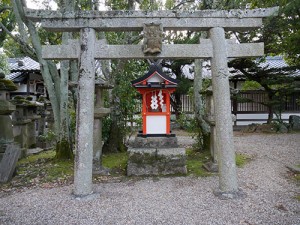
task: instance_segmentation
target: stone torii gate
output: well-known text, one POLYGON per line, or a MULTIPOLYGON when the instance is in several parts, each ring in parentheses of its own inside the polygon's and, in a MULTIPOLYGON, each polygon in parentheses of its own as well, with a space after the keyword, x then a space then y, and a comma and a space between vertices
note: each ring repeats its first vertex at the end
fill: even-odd
POLYGON ((263 55, 263 43, 248 43, 238 44, 231 40, 226 40, 224 31, 241 31, 262 27, 262 18, 269 16, 277 12, 278 8, 269 8, 265 9, 217 11, 209 10, 188 12, 184 11, 179 12, 173 11, 91 11, 69 12, 34 10, 26 10, 26 17, 34 22, 41 22, 41 26, 50 31, 59 32, 80 32, 80 40, 69 40, 68 44, 56 46, 43 46, 43 58, 64 60, 69 59, 78 59, 80 72, 78 84, 78 91, 76 149, 74 180, 74 193, 77 197, 92 194, 92 174, 93 140, 94 104, 95 74, 95 59, 143 59, 210 58, 212 68, 212 79, 215 109, 216 137, 216 149, 218 153, 219 173, 219 189, 217 193, 226 198, 232 198, 239 195, 236 171, 231 112, 230 93, 229 86, 227 60, 231 58, 259 56, 263 55), (200 39, 199 44, 186 44, 162 45, 161 53, 154 55, 144 54, 142 45, 109 45, 100 40, 96 40, 96 31, 142 31, 145 24, 153 24, 161 24, 164 30, 178 30, 209 31, 209 39, 200 39))

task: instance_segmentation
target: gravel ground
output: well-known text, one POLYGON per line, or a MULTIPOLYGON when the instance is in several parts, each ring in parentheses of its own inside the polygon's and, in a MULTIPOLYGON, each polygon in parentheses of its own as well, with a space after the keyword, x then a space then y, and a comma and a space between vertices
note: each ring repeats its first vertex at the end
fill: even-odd
MULTIPOLYGON (((300 202, 294 198, 299 192, 299 187, 289 176, 285 165, 300 165, 300 134, 260 135, 246 135, 238 134, 234 139, 236 151, 251 155, 255 158, 243 168, 238 168, 239 186, 247 195, 244 199, 222 200, 215 197, 212 191, 218 187, 218 176, 204 178, 184 177, 134 179, 130 179, 122 182, 94 184, 95 194, 85 199, 75 199, 71 194, 73 186, 48 189, 38 188, 12 194, 0 198, 0 224, 52 224, 148 224, 214 224, 227 224, 234 225, 238 224, 253 225, 269 224, 273 225, 278 224, 283 225, 300 224, 300 202)), ((192 141, 187 137, 179 137, 179 141, 185 145, 192 141)))

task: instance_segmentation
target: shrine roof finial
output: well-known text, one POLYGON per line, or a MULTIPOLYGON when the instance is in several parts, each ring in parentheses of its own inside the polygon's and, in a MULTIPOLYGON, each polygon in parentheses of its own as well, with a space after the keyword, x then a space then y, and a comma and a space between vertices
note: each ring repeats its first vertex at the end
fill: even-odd
MULTIPOLYGON (((162 78, 163 80, 168 81, 170 87, 176 87, 179 81, 173 78, 172 78, 166 74, 162 71, 162 67, 160 65, 153 63, 150 66, 149 71, 143 76, 135 80, 131 81, 132 85, 136 87, 144 87, 144 85, 142 85, 143 81, 146 81, 154 75, 156 74, 162 78)), ((169 87, 169 86, 165 86, 165 87, 169 87)))

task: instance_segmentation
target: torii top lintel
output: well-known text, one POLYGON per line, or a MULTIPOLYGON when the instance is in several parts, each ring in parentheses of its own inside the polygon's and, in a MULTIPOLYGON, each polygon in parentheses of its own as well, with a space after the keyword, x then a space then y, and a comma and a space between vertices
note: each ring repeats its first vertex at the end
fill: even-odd
POLYGON ((271 8, 247 10, 207 10, 185 11, 85 11, 65 12, 57 11, 24 9, 27 18, 35 22, 41 22, 42 26, 46 29, 54 31, 77 31, 83 28, 88 27, 101 31, 139 31, 143 29, 143 25, 150 22, 162 24, 164 30, 192 30, 196 31, 207 30, 213 27, 222 27, 227 30, 249 30, 249 28, 254 28, 261 27, 262 23, 262 18, 274 15, 278 12, 278 7, 271 8))

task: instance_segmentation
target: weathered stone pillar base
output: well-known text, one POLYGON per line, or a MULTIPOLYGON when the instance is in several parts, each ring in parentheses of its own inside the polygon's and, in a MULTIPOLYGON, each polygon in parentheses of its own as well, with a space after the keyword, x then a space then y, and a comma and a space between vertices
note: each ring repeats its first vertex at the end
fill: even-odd
POLYGON ((105 176, 110 175, 110 169, 102 166, 102 165, 101 161, 96 160, 98 161, 93 160, 93 165, 92 174, 95 175, 103 175, 105 176))
POLYGON ((218 163, 214 161, 212 161, 205 163, 203 166, 203 168, 207 170, 208 172, 212 172, 214 173, 218 172, 218 163))
POLYGON ((129 176, 136 175, 134 176, 153 175, 162 175, 187 174, 185 150, 184 148, 158 148, 160 149, 154 148, 129 148, 128 150, 129 154, 129 158, 127 168, 127 175, 129 176))
POLYGON ((238 191, 227 192, 223 192, 218 189, 214 191, 214 195, 221 199, 222 200, 227 200, 240 198, 244 198, 246 197, 246 193, 244 192, 240 189, 236 190, 238 191))

